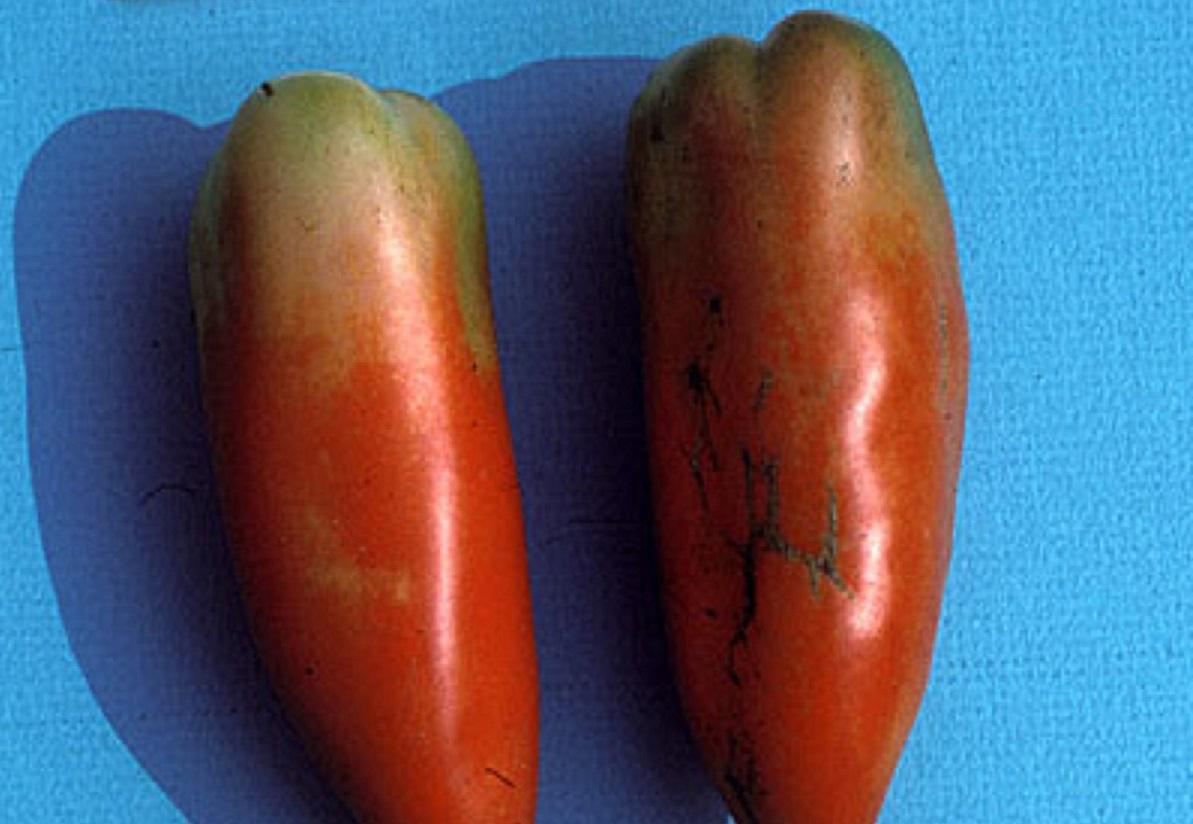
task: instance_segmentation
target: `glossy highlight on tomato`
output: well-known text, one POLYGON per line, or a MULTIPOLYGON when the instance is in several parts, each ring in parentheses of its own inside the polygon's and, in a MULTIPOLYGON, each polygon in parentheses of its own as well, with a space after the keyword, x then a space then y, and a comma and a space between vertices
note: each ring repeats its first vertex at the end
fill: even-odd
POLYGON ((382 824, 528 824, 534 818, 538 724, 538 688, 520 497, 500 379, 490 305, 481 192, 470 148, 450 118, 430 102, 409 93, 375 91, 353 78, 329 73, 303 73, 265 83, 242 105, 203 182, 192 217, 190 263, 205 406, 223 519, 254 637, 273 686, 316 761, 361 821, 382 824))
POLYGON ((704 762, 739 824, 849 824, 875 821, 926 686, 950 553, 966 399, 968 343, 951 217, 911 79, 898 53, 881 35, 858 23, 822 13, 800 13, 780 23, 761 44, 723 36, 684 49, 657 68, 632 109, 627 148, 630 229, 641 304, 648 444, 670 649, 683 708, 704 762))

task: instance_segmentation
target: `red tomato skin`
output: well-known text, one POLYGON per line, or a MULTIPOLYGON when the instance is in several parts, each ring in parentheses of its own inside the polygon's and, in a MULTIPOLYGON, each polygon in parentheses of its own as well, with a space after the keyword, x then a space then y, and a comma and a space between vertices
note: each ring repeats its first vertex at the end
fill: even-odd
POLYGON ((801 13, 782 21, 760 46, 727 36, 696 44, 667 59, 651 77, 631 112, 627 149, 630 231, 641 303, 647 435, 670 650, 681 701, 702 758, 739 824, 848 824, 875 821, 926 686, 950 554, 966 400, 968 341, 951 218, 911 79, 900 57, 881 34, 827 13, 801 13))
POLYGON ((533 820, 537 769, 538 685, 520 499, 492 327, 480 187, 470 149, 446 114, 416 95, 377 92, 346 76, 308 72, 263 84, 241 107, 203 182, 192 219, 190 264, 203 388, 221 510, 250 624, 272 684, 314 758, 360 820, 380 824, 527 824, 533 820))

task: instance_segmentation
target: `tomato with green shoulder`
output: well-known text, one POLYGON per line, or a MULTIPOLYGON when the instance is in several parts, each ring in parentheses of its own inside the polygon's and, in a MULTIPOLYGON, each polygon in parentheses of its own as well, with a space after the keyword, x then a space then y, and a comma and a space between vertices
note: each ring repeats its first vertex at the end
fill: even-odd
POLYGON ((264 83, 241 107, 202 184, 191 220, 190 263, 203 391, 221 510, 250 624, 271 683, 315 760, 362 821, 396 824, 525 824, 533 820, 537 763, 538 687, 520 496, 501 384, 490 303, 481 190, 469 145, 450 117, 415 94, 375 91, 356 79, 329 73, 303 73, 264 83))

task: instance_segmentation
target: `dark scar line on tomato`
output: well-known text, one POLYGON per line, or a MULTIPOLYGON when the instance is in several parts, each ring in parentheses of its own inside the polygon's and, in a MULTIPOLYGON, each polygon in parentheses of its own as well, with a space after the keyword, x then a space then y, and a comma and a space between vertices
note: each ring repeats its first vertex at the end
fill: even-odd
POLYGON ((714 389, 706 366, 697 358, 692 360, 684 370, 685 387, 697 412, 697 434, 691 446, 683 448, 688 467, 699 492, 702 509, 706 511, 709 509, 704 472, 704 458, 706 454, 712 471, 719 471, 719 460, 711 434, 711 415, 719 416, 721 411, 720 401, 714 389))
POLYGON ((759 819, 753 808, 751 792, 733 770, 725 770, 725 780, 739 806, 744 819, 740 824, 759 824, 759 819))
POLYGON ((774 382, 774 378, 773 374, 769 369, 764 367, 762 373, 755 395, 752 408, 756 415, 761 412, 768 394, 774 382))
POLYGON ((744 819, 738 824, 759 824, 760 820, 754 808, 756 797, 762 794, 759 784, 757 762, 749 747, 743 744, 742 738, 747 733, 737 734, 731 730, 728 735, 728 766, 724 773, 724 780, 729 787, 744 819))
POLYGON ((737 686, 741 686, 741 677, 737 668, 737 652, 746 644, 748 631, 756 616, 757 602, 757 574, 756 566, 757 558, 754 548, 758 535, 756 523, 754 499, 753 460, 749 450, 743 447, 741 451, 749 532, 744 542, 737 542, 727 536, 726 540, 736 553, 740 562, 743 585, 742 605, 729 645, 727 665, 729 678, 737 686))
POLYGON ((684 387, 697 411, 697 433, 692 445, 683 449, 690 473, 697 487, 702 510, 707 512, 709 508, 703 459, 707 454, 712 471, 719 471, 720 463, 711 432, 711 416, 721 416, 721 402, 712 382, 707 358, 718 348, 718 330, 724 326, 723 299, 721 293, 714 293, 707 300, 707 316, 712 322, 702 353, 694 356, 683 371, 684 387))
POLYGON ((827 487, 827 514, 828 528, 822 537, 819 552, 810 552, 798 548, 783 535, 778 525, 780 506, 778 467, 776 459, 772 456, 762 460, 761 471, 766 493, 766 515, 760 525, 763 550, 779 553, 787 560, 802 563, 808 572, 813 595, 818 597, 821 576, 826 577, 839 591, 852 598, 852 591, 841 575, 837 562, 839 550, 838 531, 838 509, 835 491, 831 484, 827 487))
POLYGON ((701 457, 706 448, 706 442, 698 438, 690 449, 681 446, 681 450, 686 458, 689 471, 697 487, 702 510, 709 511, 709 504, 705 480, 701 461, 701 457))
POLYGON ((707 366, 697 358, 692 360, 684 370, 684 375, 687 391, 692 395, 694 403, 700 408, 703 418, 703 425, 707 426, 707 413, 710 406, 713 412, 719 416, 721 412, 720 401, 713 387, 707 366))
POLYGON ((486 766, 484 772, 493 777, 506 786, 512 789, 516 789, 516 784, 501 772, 492 767, 486 766))
POLYGON ((821 578, 825 578, 847 598, 852 599, 854 593, 841 574, 837 561, 840 548, 838 508, 835 491, 831 484, 827 487, 827 527, 817 552, 802 550, 786 538, 779 526, 780 500, 779 470, 777 458, 761 450, 757 459, 744 445, 741 449, 748 533, 740 542, 726 535, 725 539, 736 554, 741 564, 742 584, 742 605, 729 645, 727 664, 729 678, 737 686, 741 686, 741 674, 738 668, 738 654, 747 643, 749 631, 757 615, 757 564, 760 551, 779 554, 787 561, 802 564, 807 571, 813 598, 819 598, 821 578), (765 510, 761 517, 758 512, 756 489, 760 480, 764 489, 765 510))

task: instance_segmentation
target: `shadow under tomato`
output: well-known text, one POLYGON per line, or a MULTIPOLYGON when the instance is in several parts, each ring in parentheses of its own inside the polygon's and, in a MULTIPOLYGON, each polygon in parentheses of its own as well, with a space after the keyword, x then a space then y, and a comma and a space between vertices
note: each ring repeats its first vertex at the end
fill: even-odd
MULTIPOLYGON (((86 115, 65 125, 37 152, 17 195, 14 266, 26 369, 30 463, 44 550, 69 641, 98 703, 132 753, 190 821, 346 822, 348 817, 309 769, 263 679, 242 617, 216 512, 199 399, 186 269, 186 232, 192 193, 227 124, 203 130, 164 112, 117 110, 86 115)), ((485 189, 495 316, 525 509, 542 688, 540 822, 636 821, 720 824, 725 812, 696 765, 669 680, 651 537, 639 379, 637 314, 622 211, 622 146, 627 108, 652 66, 647 60, 560 60, 531 65, 507 77, 457 86, 435 97, 460 123, 474 146, 485 189)))

